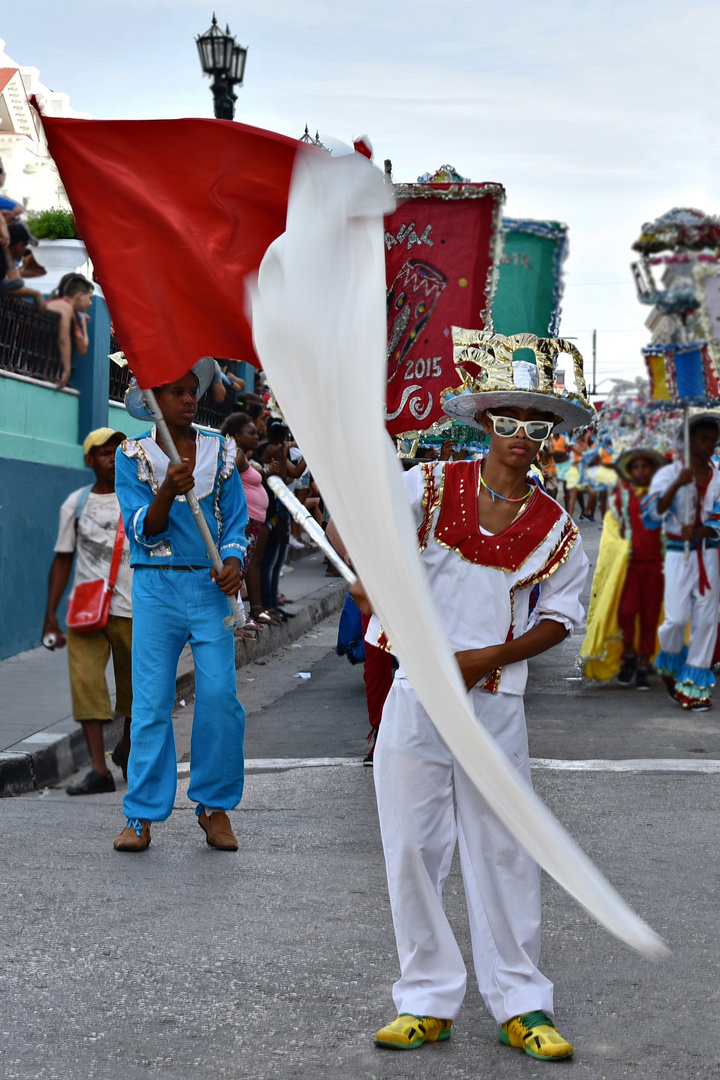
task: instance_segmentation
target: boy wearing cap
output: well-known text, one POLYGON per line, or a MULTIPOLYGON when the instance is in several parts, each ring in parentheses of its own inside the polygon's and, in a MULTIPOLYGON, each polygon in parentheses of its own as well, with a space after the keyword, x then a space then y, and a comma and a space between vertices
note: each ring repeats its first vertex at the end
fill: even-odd
MULTIPOLYGON (((133 664, 134 696, 132 729, 133 741, 128 770, 128 791, 122 806, 128 822, 113 844, 117 851, 138 852, 150 846, 150 823, 167 820, 173 809, 177 784, 177 767, 172 716, 178 659, 186 643, 191 643, 195 668, 196 701, 194 710, 188 797, 196 803, 196 816, 210 847, 235 852, 238 846, 227 813, 239 804, 243 790, 245 713, 237 697, 234 635, 223 622, 231 611, 228 596, 237 594, 246 544, 247 505, 235 463, 235 441, 200 431, 193 426, 198 400, 211 383, 215 365, 212 358, 204 358, 181 378, 155 389, 157 402, 182 461, 172 466, 157 428, 124 442, 117 452, 117 488, 131 550, 134 613, 133 664), (193 489, 225 567, 220 574, 214 568, 185 497, 193 489)), ((135 383, 125 396, 129 415, 146 418, 141 393, 135 383)))
POLYGON ((116 709, 125 716, 124 734, 112 754, 113 761, 126 773, 130 741, 130 720, 132 704, 131 667, 132 616, 129 547, 125 539, 107 626, 99 630, 79 633, 69 629, 63 634, 57 616, 57 608, 68 584, 76 555, 73 585, 108 577, 121 509, 115 491, 115 453, 125 434, 102 427, 89 433, 83 444, 85 463, 96 475, 92 487, 74 490, 61 506, 59 530, 49 577, 47 606, 42 636, 49 649, 62 648, 67 644, 74 719, 82 724, 93 767, 83 780, 67 789, 69 795, 95 794, 115 791, 115 783, 105 757, 103 726, 114 719, 105 674, 108 658, 112 655, 116 687, 116 709))
POLYGON ((654 663, 673 699, 684 708, 700 712, 710 709, 715 676, 712 671, 712 661, 718 628, 718 604, 720 593, 720 579, 717 550, 720 546, 720 472, 712 459, 720 436, 720 417, 705 412, 690 418, 690 467, 686 468, 681 460, 657 470, 643 505, 643 516, 646 527, 657 529, 664 526, 666 542, 665 561, 664 620, 658 631, 661 648, 654 663), (685 501, 689 487, 689 524, 686 520, 685 501), (684 644, 688 622, 690 626, 689 645, 684 644), (685 543, 690 547, 689 558, 685 554, 685 543))
MULTIPOLYGON (((561 642, 584 618, 579 599, 588 568, 576 526, 559 504, 528 479, 529 469, 549 434, 587 423, 587 407, 553 392, 551 369, 542 389, 513 389, 512 363, 499 363, 483 348, 483 377, 444 397, 444 411, 454 419, 483 429, 491 438, 485 461, 427 462, 404 474, 422 558, 436 607, 458 661, 476 718, 496 740, 520 776, 531 783, 523 700, 528 660, 561 642), (531 600, 539 587, 539 597, 531 612, 531 600)), ((554 1028, 552 983, 540 970, 540 875, 538 866, 493 813, 440 737, 400 666, 386 701, 374 754, 374 779, 401 975, 392 992, 399 1016, 374 1036, 378 1047, 407 1050, 449 1038, 465 993, 467 972, 441 901, 456 842, 459 848, 471 929, 474 964, 482 997, 499 1025, 499 1041, 544 1061, 571 1057, 574 1047, 554 1028)), ((455 331, 460 339, 465 335, 473 358, 480 352, 481 332, 455 331)), ((374 644, 384 641, 374 616, 367 637, 374 644)), ((360 584, 351 590, 362 610, 370 611, 360 584)))

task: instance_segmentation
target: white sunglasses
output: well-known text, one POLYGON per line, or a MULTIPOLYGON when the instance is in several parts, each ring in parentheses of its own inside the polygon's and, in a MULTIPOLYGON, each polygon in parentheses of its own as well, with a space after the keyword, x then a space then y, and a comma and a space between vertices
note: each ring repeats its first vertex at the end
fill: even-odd
POLYGON ((548 438, 555 425, 555 421, 547 421, 533 420, 521 421, 511 417, 494 415, 489 413, 489 417, 492 423, 495 434, 507 439, 517 434, 519 430, 523 429, 526 435, 530 440, 540 442, 548 438))

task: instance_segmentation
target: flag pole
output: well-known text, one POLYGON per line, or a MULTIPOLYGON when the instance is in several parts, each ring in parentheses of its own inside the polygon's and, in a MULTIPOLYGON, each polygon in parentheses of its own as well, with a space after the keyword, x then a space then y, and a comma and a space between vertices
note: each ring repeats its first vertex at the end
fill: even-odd
MULTIPOLYGON (((224 565, 204 516, 195 493, 192 489, 186 493, 185 497, 214 568, 218 574, 222 573, 224 565)), ((142 396, 148 410, 152 415, 164 445, 168 458, 174 466, 183 463, 152 390, 142 390, 142 396)), ((231 614, 224 621, 229 628, 243 626, 245 622, 245 613, 236 596, 227 596, 231 606, 231 614)))
POLYGON ((279 477, 271 476, 266 481, 267 485, 284 505, 296 522, 304 528, 313 541, 349 584, 353 585, 357 579, 355 574, 337 552, 327 538, 324 532, 309 512, 279 477))

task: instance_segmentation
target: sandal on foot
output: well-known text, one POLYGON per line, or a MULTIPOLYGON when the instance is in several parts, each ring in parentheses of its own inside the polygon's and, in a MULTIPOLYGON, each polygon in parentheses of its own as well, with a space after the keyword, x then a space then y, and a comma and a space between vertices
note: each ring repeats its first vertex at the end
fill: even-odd
POLYGON ((251 619, 255 622, 266 626, 279 624, 279 620, 275 619, 270 612, 255 608, 251 610, 251 619))

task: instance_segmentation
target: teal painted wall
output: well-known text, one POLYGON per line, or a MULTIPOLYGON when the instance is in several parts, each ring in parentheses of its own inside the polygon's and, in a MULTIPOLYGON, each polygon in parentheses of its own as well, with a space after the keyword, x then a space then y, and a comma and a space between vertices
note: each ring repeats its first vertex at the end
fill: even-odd
POLYGON ((82 449, 77 443, 79 398, 76 391, 58 391, 45 384, 36 382, 0 371, 0 457, 13 458, 79 468, 83 467, 82 449))
POLYGON ((148 420, 137 420, 130 416, 126 411, 123 405, 110 401, 108 426, 112 427, 114 430, 123 432, 127 437, 133 437, 138 435, 147 431, 151 425, 148 420))
POLYGON ((57 535, 59 508, 69 493, 91 482, 95 478, 90 470, 0 457, 0 659, 39 646, 46 603, 48 573, 54 554, 53 550, 57 535))

